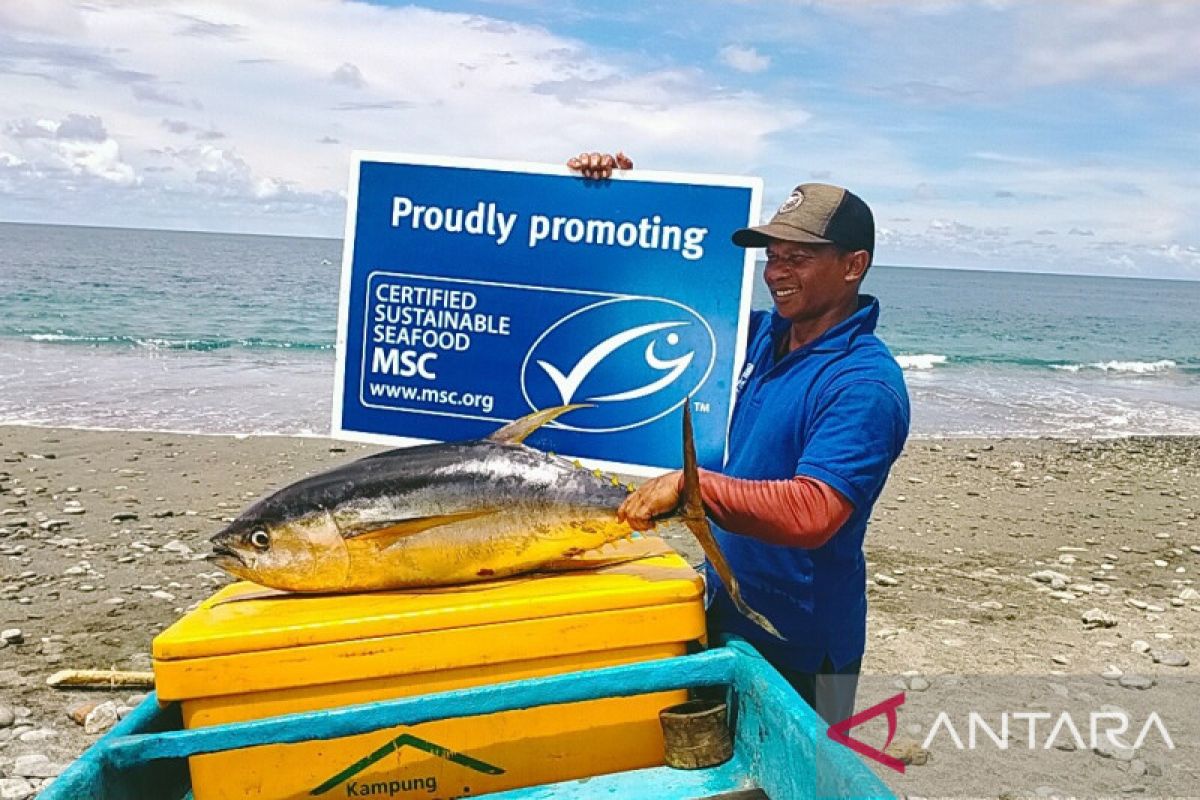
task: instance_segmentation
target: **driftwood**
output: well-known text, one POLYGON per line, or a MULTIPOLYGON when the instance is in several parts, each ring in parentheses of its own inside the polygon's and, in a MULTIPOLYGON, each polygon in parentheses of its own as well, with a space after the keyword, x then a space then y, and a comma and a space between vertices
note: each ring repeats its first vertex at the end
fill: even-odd
POLYGON ((154 685, 154 674, 150 672, 141 672, 110 670, 71 670, 58 671, 46 679, 47 685, 58 688, 101 688, 105 689, 118 688, 152 689, 154 685))

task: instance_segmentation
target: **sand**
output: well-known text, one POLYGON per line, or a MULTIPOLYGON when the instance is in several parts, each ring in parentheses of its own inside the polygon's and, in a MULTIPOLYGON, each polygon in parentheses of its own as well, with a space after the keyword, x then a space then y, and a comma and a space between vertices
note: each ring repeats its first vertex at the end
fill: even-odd
MULTIPOLYGON (((940 675, 1096 676, 1112 668, 1167 680, 1200 674, 1200 594, 1193 586, 1200 564, 1200 438, 1137 438, 1105 441, 1019 440, 911 440, 875 510, 867 545, 871 608, 864 674, 893 683, 903 672, 920 673, 936 686, 940 675), (1081 617, 1092 608, 1110 616, 1111 627, 1088 628, 1081 617)), ((209 536, 253 498, 306 475, 379 449, 318 438, 232 437, 0 427, 0 630, 19 629, 21 641, 0 646, 0 779, 10 775, 18 757, 36 753, 64 765, 97 738, 67 718, 67 710, 83 701, 137 702, 130 692, 65 692, 45 687, 45 677, 62 668, 148 669, 151 638, 229 579, 203 560, 209 536), (6 707, 16 719, 4 725, 6 707)), ((680 536, 669 540, 695 562, 697 548, 680 536)), ((875 702, 882 691, 865 679, 860 698, 875 702)))

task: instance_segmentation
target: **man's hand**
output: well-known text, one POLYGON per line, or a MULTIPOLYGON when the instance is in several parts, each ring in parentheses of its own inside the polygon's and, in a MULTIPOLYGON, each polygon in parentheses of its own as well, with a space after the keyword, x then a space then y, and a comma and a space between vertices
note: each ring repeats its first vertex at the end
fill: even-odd
POLYGON ((619 151, 614 155, 596 152, 582 153, 578 156, 567 161, 568 168, 579 171, 584 178, 598 180, 610 178, 615 169, 627 170, 633 168, 633 162, 627 155, 619 151))
POLYGON ((673 471, 645 482, 633 493, 626 498, 617 511, 618 520, 625 522, 634 530, 645 531, 654 527, 654 518, 672 511, 679 505, 681 493, 681 471, 673 471))

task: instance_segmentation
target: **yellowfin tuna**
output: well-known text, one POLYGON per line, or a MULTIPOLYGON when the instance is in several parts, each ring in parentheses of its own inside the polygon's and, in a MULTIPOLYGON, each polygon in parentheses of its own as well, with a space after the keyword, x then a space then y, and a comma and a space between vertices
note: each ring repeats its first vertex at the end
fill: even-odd
MULTIPOLYGON (((579 468, 567 459, 526 446, 522 441, 544 424, 580 406, 562 406, 542 410, 510 423, 483 440, 422 446, 379 453, 299 481, 253 504, 213 539, 213 561, 236 576, 272 588, 295 592, 328 593, 455 585, 530 572, 630 536, 631 528, 616 519, 616 511, 629 490, 609 477, 579 468)), ((772 624, 742 602, 737 583, 714 538, 702 508, 689 408, 684 404, 684 496, 678 516, 696 537, 741 612, 773 635, 780 636, 772 624)))

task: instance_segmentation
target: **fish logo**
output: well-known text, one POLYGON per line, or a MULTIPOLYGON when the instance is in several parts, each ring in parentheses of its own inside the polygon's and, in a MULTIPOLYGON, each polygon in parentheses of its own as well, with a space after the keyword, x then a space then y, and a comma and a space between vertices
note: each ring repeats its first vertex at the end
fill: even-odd
POLYGON ((715 337, 710 326, 693 308, 662 298, 629 297, 607 300, 581 308, 556 321, 533 344, 522 363, 521 384, 525 399, 533 409, 579 403, 593 406, 574 413, 571 425, 558 422, 555 426, 575 431, 610 432, 633 428, 650 423, 676 409, 706 382, 715 361, 715 337))

